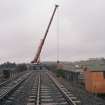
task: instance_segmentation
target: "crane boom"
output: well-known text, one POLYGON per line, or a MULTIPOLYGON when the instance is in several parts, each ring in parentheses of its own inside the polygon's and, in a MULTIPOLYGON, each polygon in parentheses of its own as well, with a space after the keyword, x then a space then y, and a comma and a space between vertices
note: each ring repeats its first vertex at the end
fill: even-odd
POLYGON ((42 39, 37 51, 36 56, 35 54, 34 60, 30 63, 36 63, 36 65, 40 56, 40 54, 42 50, 42 48, 43 46, 48 33, 53 19, 57 8, 58 8, 58 4, 57 6, 56 4, 52 15, 47 28, 43 39, 42 39))

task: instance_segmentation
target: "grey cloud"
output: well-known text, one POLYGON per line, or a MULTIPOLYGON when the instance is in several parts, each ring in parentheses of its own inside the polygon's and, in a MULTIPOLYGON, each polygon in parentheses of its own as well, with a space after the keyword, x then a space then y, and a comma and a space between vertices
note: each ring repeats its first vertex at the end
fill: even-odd
MULTIPOLYGON (((56 2, 60 4, 59 11, 59 23, 60 55, 60 59, 63 60, 73 60, 84 59, 90 57, 100 57, 105 56, 105 49, 104 45, 105 39, 105 13, 105 1, 103 0, 51 0, 0 0, 0 52, 1 60, 3 61, 7 61, 7 60, 20 62, 24 61, 28 62, 31 61, 34 56, 40 42, 40 40, 43 36, 53 10, 54 6, 56 2)), ((57 48, 57 13, 52 24, 45 44, 43 50, 42 55, 41 53, 42 60, 56 60, 57 48)))

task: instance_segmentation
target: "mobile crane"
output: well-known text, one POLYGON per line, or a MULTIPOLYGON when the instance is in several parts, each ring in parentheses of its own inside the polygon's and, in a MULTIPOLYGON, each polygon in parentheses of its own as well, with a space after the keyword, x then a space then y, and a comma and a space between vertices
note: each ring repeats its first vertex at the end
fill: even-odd
POLYGON ((56 11, 59 6, 57 5, 55 5, 55 7, 50 20, 46 30, 45 33, 45 34, 42 40, 41 41, 40 45, 39 46, 36 54, 34 58, 31 62, 32 63, 38 64, 40 59, 40 55, 45 41, 50 28, 52 22, 56 11))

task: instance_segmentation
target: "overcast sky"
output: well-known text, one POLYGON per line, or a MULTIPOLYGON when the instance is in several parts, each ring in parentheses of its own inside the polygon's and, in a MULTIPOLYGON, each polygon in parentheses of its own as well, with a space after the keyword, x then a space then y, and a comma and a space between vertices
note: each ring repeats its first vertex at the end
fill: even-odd
POLYGON ((43 37, 54 8, 55 3, 59 4, 60 6, 56 13, 47 38, 41 54, 41 59, 42 61, 47 60, 57 60, 57 37, 59 34, 60 55, 59 59, 63 61, 71 61, 85 59, 93 57, 105 57, 105 0, 0 0, 0 62, 10 61, 21 62, 30 62, 33 58, 34 57, 40 42, 40 41, 43 37))

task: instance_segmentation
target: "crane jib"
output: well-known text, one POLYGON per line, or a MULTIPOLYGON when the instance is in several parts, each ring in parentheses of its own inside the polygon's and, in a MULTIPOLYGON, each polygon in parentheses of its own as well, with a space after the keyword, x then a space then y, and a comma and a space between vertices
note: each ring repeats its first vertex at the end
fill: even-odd
POLYGON ((52 15, 49 23, 45 33, 44 37, 41 42, 39 46, 36 54, 33 61, 30 63, 37 63, 41 53, 42 49, 43 46, 46 39, 48 33, 53 19, 57 8, 60 6, 57 5, 56 4, 52 15))

